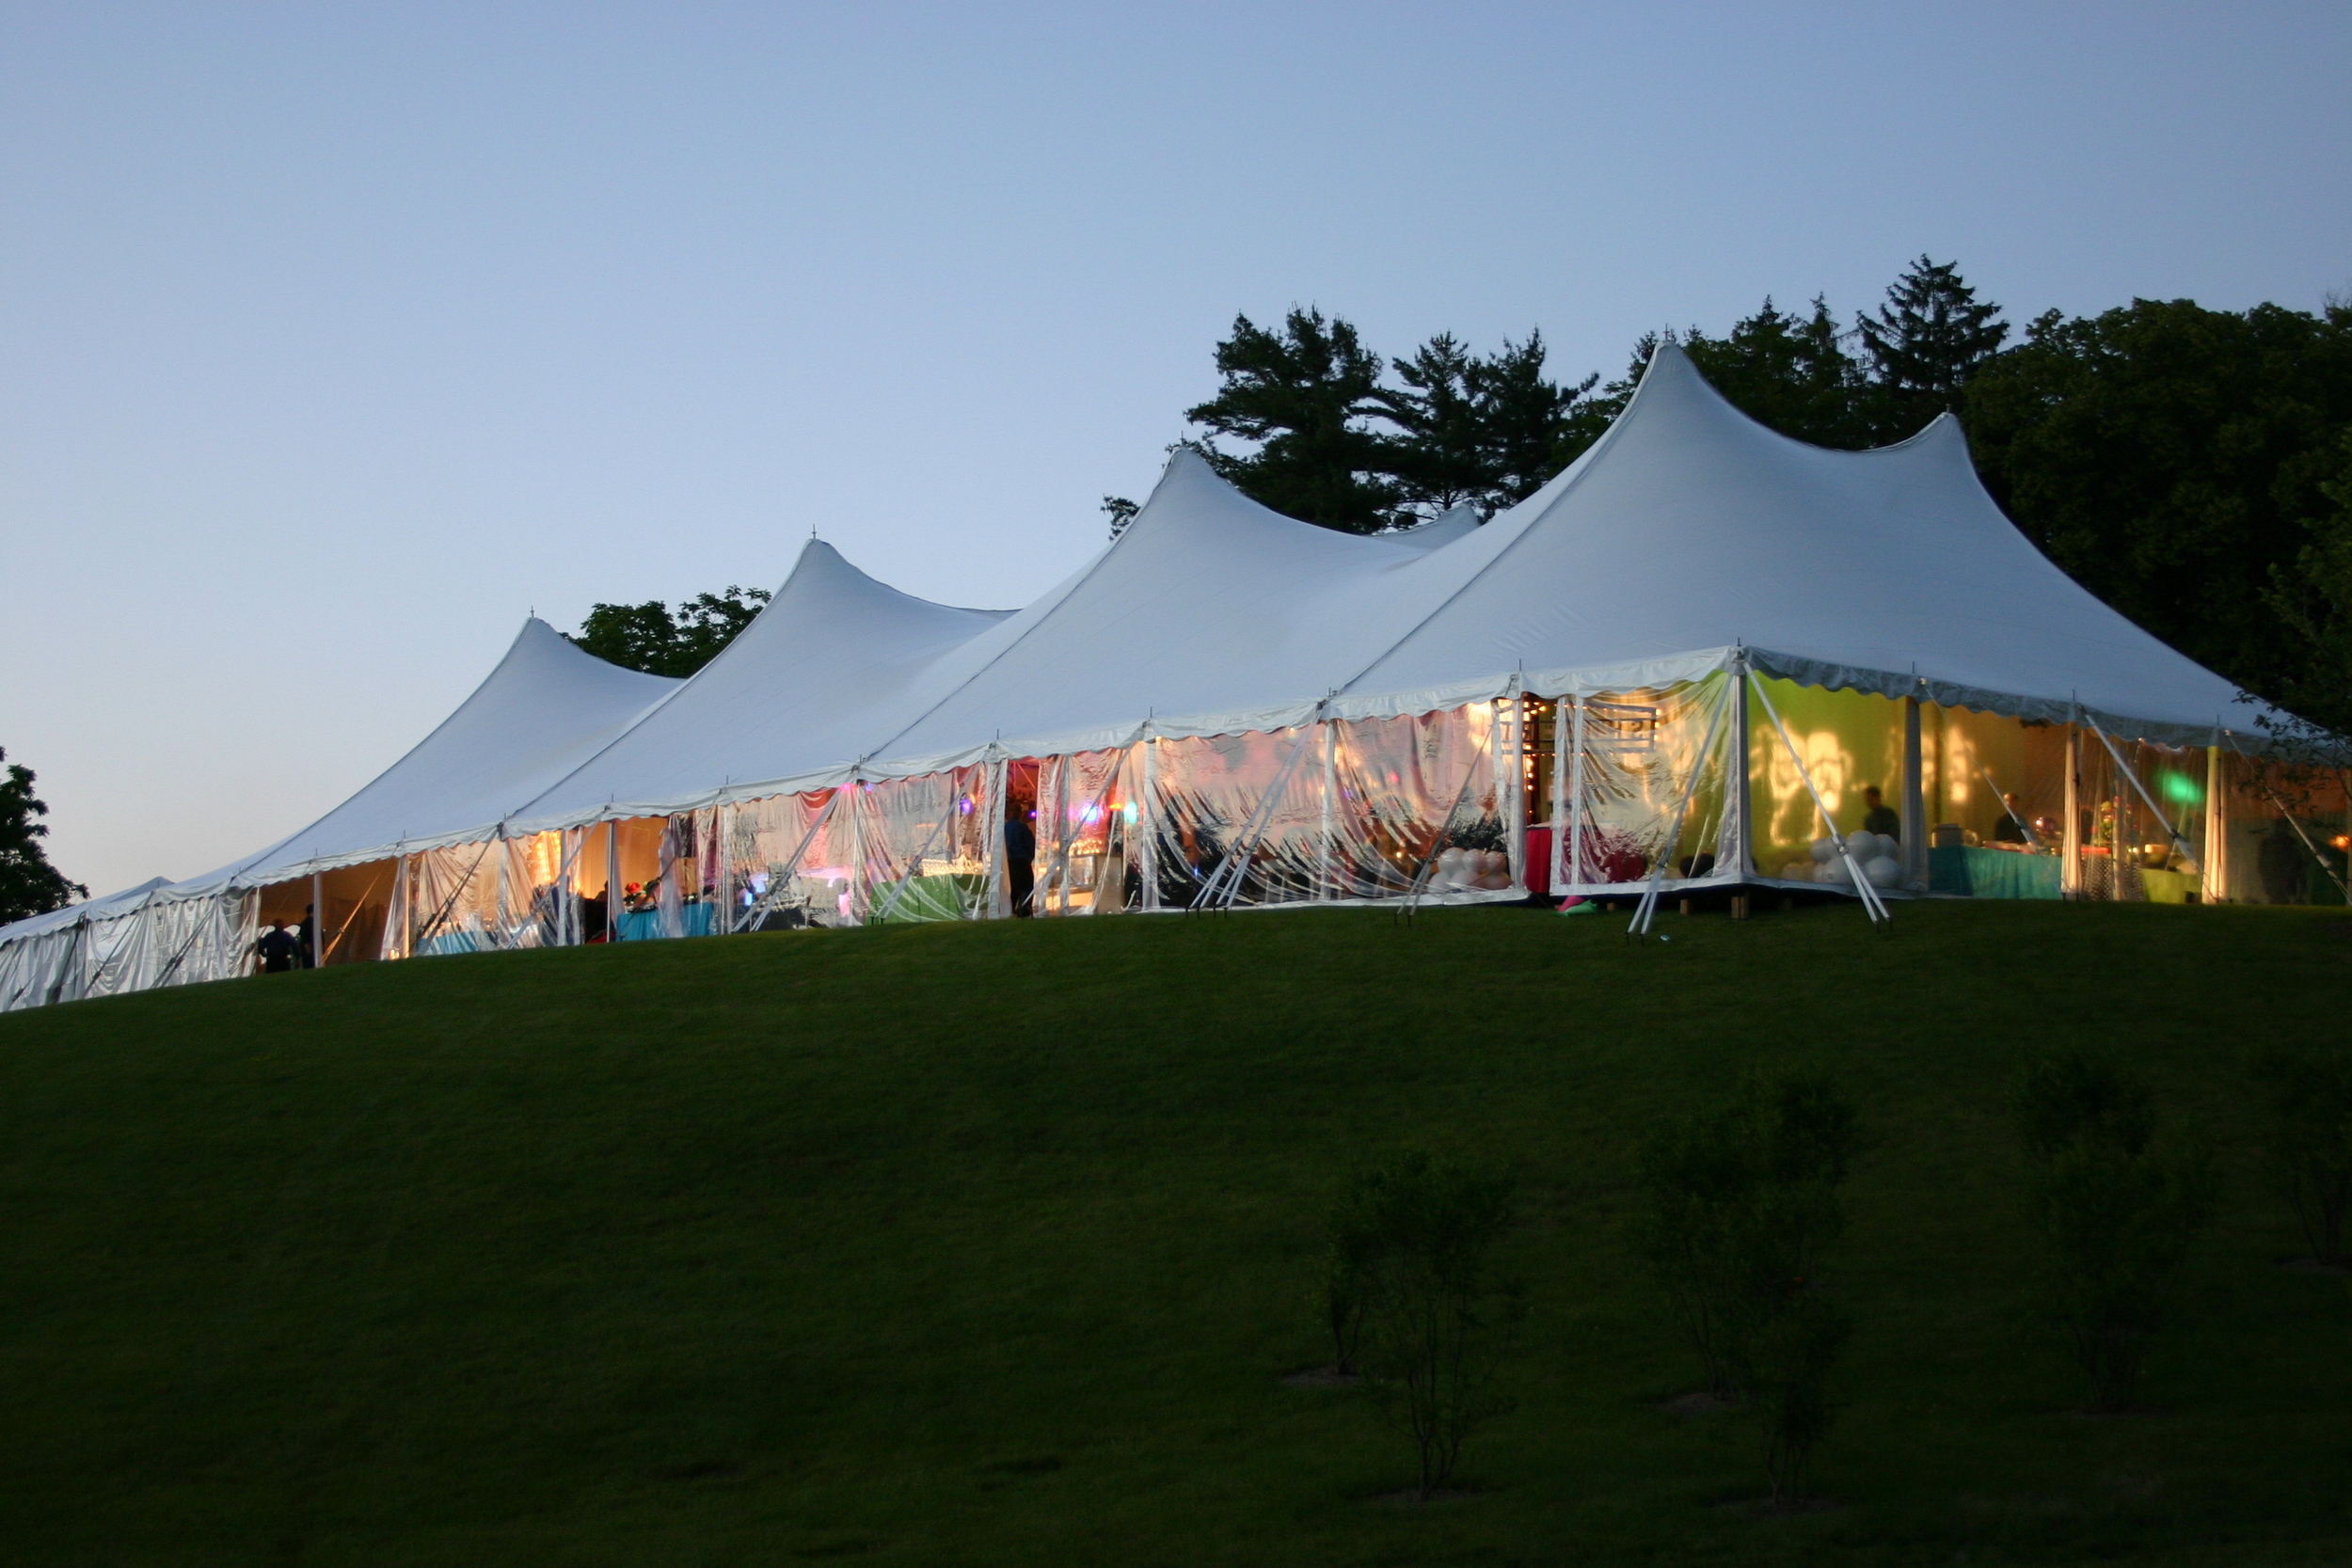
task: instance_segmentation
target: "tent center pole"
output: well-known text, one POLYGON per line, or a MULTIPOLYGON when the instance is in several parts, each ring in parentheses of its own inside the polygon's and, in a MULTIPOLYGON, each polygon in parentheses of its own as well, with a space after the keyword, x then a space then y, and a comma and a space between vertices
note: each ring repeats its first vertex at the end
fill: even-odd
POLYGON ((315 969, 324 967, 324 934, 325 917, 323 889, 323 873, 314 870, 312 877, 311 927, 310 934, 311 966, 315 969))

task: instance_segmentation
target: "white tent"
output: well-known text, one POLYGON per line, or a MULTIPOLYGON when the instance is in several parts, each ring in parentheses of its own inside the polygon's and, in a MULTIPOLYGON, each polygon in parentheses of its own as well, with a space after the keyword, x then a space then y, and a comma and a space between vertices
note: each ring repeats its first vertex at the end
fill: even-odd
MULTIPOLYGON (((1740 415, 1664 347, 1623 415, 1569 470, 1483 528, 1466 508, 1403 535, 1342 535, 1274 515, 1183 450, 1121 536, 1036 602, 1015 612, 955 609, 908 597, 811 540, 771 605, 713 663, 681 685, 604 666, 533 620, 481 689, 440 729, 357 797, 266 852, 171 889, 135 892, 140 908, 453 847, 543 841, 539 861, 499 872, 498 921, 513 879, 579 893, 586 830, 598 822, 662 822, 660 849, 642 849, 666 902, 660 930, 732 928, 754 902, 790 896, 839 919, 890 918, 906 907, 975 915, 1009 909, 997 842, 1009 789, 1034 797, 1041 910, 1167 908, 1169 901, 1513 896, 1521 878, 1541 884, 1523 850, 1538 818, 1554 892, 1775 879, 1750 806, 1768 772, 1781 851, 1836 811, 1777 709, 1752 733, 1769 680, 1882 705, 1840 722, 1893 727, 1892 752, 1847 760, 1905 781, 1906 879, 1923 885, 1923 773, 1941 768, 1937 809, 1967 797, 1963 765, 2026 766, 2020 724, 2068 736, 2070 832, 2083 755, 2112 755, 2116 810, 2134 768, 2117 743, 2207 747, 2248 735, 2259 712, 2229 684, 2121 618, 2058 570, 1999 512, 1974 474, 1958 424, 1947 416, 1898 446, 1862 453, 1819 450, 1776 435, 1740 415), (733 913, 701 927, 678 917, 678 904, 723 897, 733 913), (925 881, 961 891, 907 903, 925 881), (1997 715, 2008 738, 1966 731, 1997 715)), ((622 876, 618 826, 602 835, 607 895, 622 876)), ((0 952, 62 928, 35 923, 0 930, 0 952)))
POLYGON ((418 851, 495 838, 501 821, 685 684, 619 668, 580 651, 543 622, 531 619, 485 679, 440 725, 376 779, 310 826, 259 853, 174 885, 156 879, 138 888, 0 929, 0 1008, 214 978, 244 972, 256 925, 255 889, 418 851))
POLYGON ((844 777, 888 716, 919 702, 933 669, 946 654, 976 640, 1013 613, 940 606, 898 592, 856 570, 827 544, 814 538, 805 544, 792 571, 759 615, 675 696, 527 801, 515 801, 510 832, 529 832, 614 817, 654 816, 844 777))

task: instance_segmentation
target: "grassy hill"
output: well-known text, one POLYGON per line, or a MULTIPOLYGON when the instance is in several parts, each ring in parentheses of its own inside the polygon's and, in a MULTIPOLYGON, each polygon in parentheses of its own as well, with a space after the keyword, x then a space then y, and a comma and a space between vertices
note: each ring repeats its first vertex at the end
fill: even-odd
POLYGON ((895 928, 423 961, 257 979, 0 1018, 0 1538, 20 1563, 728 1563, 835 1557, 881 1562, 1984 1562, 2105 1557, 2180 1564, 2343 1561, 2352 1545, 2352 1295, 2343 1278, 2280 1268, 2300 1243, 2259 1177, 2249 1053, 2273 1038, 2344 1048, 2352 1003, 2352 923, 2320 911, 1910 906, 1883 942, 1851 909, 1661 920, 1672 942, 1627 947, 1621 923, 1518 911, 1436 911, 1408 926, 1365 911, 895 928), (1868 1133, 1831 1282, 1857 1324, 1815 1483, 1839 1509, 1761 1520, 1735 1505, 1762 1489, 1750 1417, 1668 1415, 1692 1361, 1622 1242, 1634 1148, 1655 1118, 1723 1098, 1752 1066, 1826 1065, 1864 1109, 1868 1133), (1378 1499, 1411 1479, 1406 1447, 1353 1392, 1285 1386, 1281 1375, 1328 1359, 1311 1300, 1320 1213, 1350 1170, 1410 1143, 1516 1166, 1526 1216, 1511 1245, 1533 1293, 1516 1410, 1471 1441, 1469 1500, 1415 1507, 1378 1499), (2006 1096, 2023 1061, 2071 1042, 2103 1046, 2144 1069, 2171 1125, 2199 1127, 2222 1149, 2222 1217, 2197 1253, 2185 1325, 2155 1351, 2142 1417, 2084 1418, 2075 1374, 2036 1319, 2006 1096))

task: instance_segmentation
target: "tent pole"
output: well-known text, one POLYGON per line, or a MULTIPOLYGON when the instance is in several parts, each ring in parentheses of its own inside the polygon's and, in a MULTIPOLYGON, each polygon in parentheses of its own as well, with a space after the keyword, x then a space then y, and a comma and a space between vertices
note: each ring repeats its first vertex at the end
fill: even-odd
POLYGON ((732 935, 734 905, 730 886, 732 838, 732 805, 722 801, 711 808, 711 832, 717 847, 710 856, 713 863, 712 879, 709 890, 709 924, 713 934, 732 935))
POLYGON ((1525 738, 1527 701, 1519 676, 1515 674, 1511 688, 1511 747, 1507 765, 1499 768, 1507 774, 1504 784, 1508 804, 1506 820, 1508 870, 1515 886, 1523 887, 1526 879, 1526 842, 1527 814, 1525 795, 1525 738))
POLYGON ((2081 759, 2079 730, 2070 722, 2067 735, 2061 844, 2061 895, 2069 898, 2080 898, 2081 893, 2080 765, 2081 759))
POLYGON ((2207 794, 2206 799, 2204 872, 2202 896, 2208 904, 2226 902, 2228 886, 2226 796, 2227 771, 2221 746, 2215 744, 2207 748, 2207 794))
POLYGON ((1733 867, 1742 882, 1754 875, 1751 825, 1751 766, 1752 745, 1746 673, 1747 659, 1743 649, 1735 656, 1732 673, 1732 733, 1727 762, 1727 784, 1732 793, 1732 809, 1735 814, 1733 867))
POLYGON ((1005 758, 993 756, 981 765, 981 829, 988 850, 980 863, 989 868, 981 873, 981 913, 976 919, 1005 919, 1005 758))
POLYGON ((1324 760, 1316 899, 1328 902, 1332 895, 1332 843, 1336 767, 1336 736, 1331 721, 1323 721, 1324 760))
POLYGON ((607 944, 620 942, 623 907, 620 876, 620 856, 617 833, 619 819, 609 819, 605 825, 607 832, 607 944))
MULTIPOLYGON (((1573 710, 1573 752, 1571 776, 1567 799, 1568 821, 1568 850, 1565 878, 1555 891, 1565 893, 1581 881, 1583 861, 1581 852, 1584 792, 1584 761, 1587 698, 1578 696, 1573 710)), ((1555 827, 1555 840, 1560 834, 1555 827)))
POLYGON ((1906 886, 1915 891, 1925 890, 1928 880, 1927 869, 1921 704, 1915 695, 1905 699, 1904 767, 1905 775, 1900 831, 1906 886))
POLYGON ((1548 896, 1558 896, 1565 880, 1561 871, 1565 847, 1564 840, 1565 822, 1565 801, 1567 721, 1574 710, 1575 699, 1572 695, 1554 698, 1553 747, 1548 784, 1549 838, 1545 890, 1548 896))
POLYGON ((312 876, 311 965, 314 969, 324 967, 324 932, 325 917, 323 889, 323 874, 315 869, 312 876))
POLYGON ((865 814, 864 798, 866 791, 858 770, 853 768, 849 784, 850 813, 851 862, 848 895, 850 901, 849 918, 852 925, 863 926, 870 910, 870 901, 863 896, 866 880, 865 814))
POLYGON ((1142 780, 1138 816, 1139 841, 1140 909, 1149 913, 1161 909, 1158 871, 1159 840, 1156 792, 1156 736, 1151 733, 1148 721, 1142 740, 1142 780))

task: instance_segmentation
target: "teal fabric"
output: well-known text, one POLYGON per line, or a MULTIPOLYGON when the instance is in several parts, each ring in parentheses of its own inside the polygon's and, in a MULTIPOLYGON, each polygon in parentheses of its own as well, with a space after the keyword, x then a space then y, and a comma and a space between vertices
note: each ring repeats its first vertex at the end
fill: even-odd
POLYGON ((2058 856, 2026 854, 1962 846, 1930 848, 1930 879, 1932 891, 1985 898, 2010 899, 2058 899, 2061 897, 2061 862, 2058 856))
MULTIPOLYGON (((619 924, 618 938, 623 942, 655 940, 662 935, 660 911, 625 911, 619 924)), ((693 903, 682 906, 684 935, 691 937, 708 936, 712 931, 714 905, 707 903, 693 903)))

